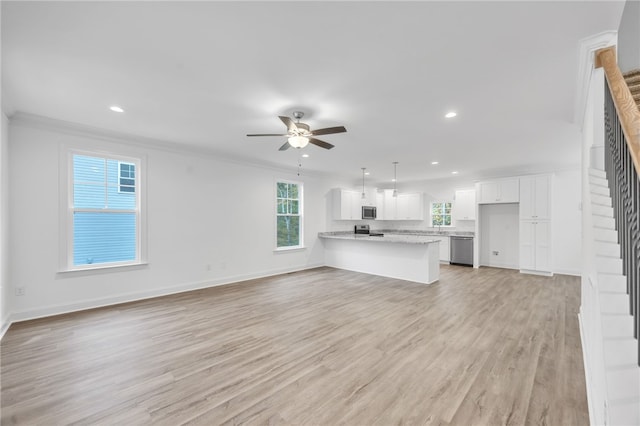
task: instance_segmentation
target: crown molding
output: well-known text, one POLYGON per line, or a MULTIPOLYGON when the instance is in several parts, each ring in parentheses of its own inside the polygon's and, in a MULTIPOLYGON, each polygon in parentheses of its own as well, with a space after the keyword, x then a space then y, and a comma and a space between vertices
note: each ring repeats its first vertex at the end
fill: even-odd
MULTIPOLYGON (((8 118, 11 125, 51 131, 77 136, 100 140, 111 143, 122 144, 129 147, 133 146, 144 149, 152 149, 177 154, 188 154, 207 157, 219 161, 228 162, 243 166, 249 166, 281 173, 296 174, 299 170, 295 167, 289 167, 265 161, 261 162, 247 157, 235 156, 214 149, 185 144, 164 140, 149 138, 137 135, 128 134, 91 126, 18 111, 8 118)), ((330 176, 326 173, 307 169, 303 169, 303 175, 315 178, 326 178, 330 176)))
POLYGON ((617 45, 617 31, 607 31, 582 39, 579 44, 578 55, 578 72, 576 86, 576 98, 574 112, 574 121, 582 129, 584 121, 588 94, 591 81, 591 75, 595 65, 594 54, 597 50, 608 47, 617 45))

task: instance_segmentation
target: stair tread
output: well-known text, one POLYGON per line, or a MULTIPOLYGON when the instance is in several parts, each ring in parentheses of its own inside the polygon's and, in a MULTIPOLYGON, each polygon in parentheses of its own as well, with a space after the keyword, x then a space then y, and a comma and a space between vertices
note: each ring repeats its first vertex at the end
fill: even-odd
POLYGON ((640 81, 640 69, 634 69, 623 74, 625 81, 640 81))

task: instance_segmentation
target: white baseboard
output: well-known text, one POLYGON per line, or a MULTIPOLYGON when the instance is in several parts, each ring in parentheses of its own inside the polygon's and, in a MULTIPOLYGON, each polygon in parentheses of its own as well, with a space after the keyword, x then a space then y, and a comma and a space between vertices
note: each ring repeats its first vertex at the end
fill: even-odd
POLYGON ((527 274, 543 276, 551 277, 553 274, 552 272, 540 271, 532 270, 520 269, 520 273, 527 274))
POLYGON ((1 341, 5 334, 7 330, 8 330, 12 323, 10 316, 11 315, 7 315, 4 319, 3 317, 1 324, 0 322, 0 341, 1 341))
POLYGON ((323 263, 319 263, 290 268, 284 268, 269 270, 251 274, 243 274, 221 278, 216 280, 210 280, 179 284, 175 286, 165 287, 143 292, 139 292, 123 294, 111 297, 87 300, 70 304, 49 306, 32 310, 11 313, 6 330, 12 323, 80 311, 147 299, 217 286, 232 284, 253 279, 264 278, 281 274, 295 272, 325 266, 323 263))
POLYGON ((590 380, 591 374, 590 366, 587 359, 585 349, 587 342, 585 341, 585 337, 583 325, 581 309, 578 315, 578 317, 580 334, 584 368, 588 408, 589 414, 590 424, 595 426, 595 416, 593 410, 593 404, 592 385, 590 380))
POLYGON ((582 276, 582 272, 580 270, 566 269, 557 269, 553 271, 555 272, 553 273, 563 275, 578 276, 582 276))

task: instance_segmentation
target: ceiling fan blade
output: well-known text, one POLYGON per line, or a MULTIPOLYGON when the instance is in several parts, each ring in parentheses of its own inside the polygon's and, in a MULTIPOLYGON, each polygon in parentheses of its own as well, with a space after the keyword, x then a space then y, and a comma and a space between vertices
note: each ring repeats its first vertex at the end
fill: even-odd
POLYGON ((294 131, 298 129, 294 121, 289 118, 290 117, 283 116, 279 116, 279 117, 281 120, 287 127, 290 132, 294 131))
POLYGON ((309 143, 313 144, 320 147, 327 149, 331 149, 335 146, 331 144, 321 140, 313 138, 309 138, 309 143))
POLYGON ((343 126, 336 126, 338 127, 334 127, 319 129, 314 130, 310 133, 313 135, 321 135, 338 133, 342 133, 347 131, 345 127, 343 126))
POLYGON ((261 136, 288 136, 288 134, 247 134, 246 136, 250 137, 261 136))
POLYGON ((283 151, 289 149, 291 147, 289 143, 287 142, 285 142, 279 149, 279 151, 283 151))

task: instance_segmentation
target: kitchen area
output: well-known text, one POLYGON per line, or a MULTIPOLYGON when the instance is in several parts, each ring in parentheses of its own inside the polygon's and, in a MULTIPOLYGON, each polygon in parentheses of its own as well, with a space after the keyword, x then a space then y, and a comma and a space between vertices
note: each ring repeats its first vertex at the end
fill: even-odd
POLYGON ((448 188, 435 195, 425 191, 401 191, 363 187, 362 189, 334 188, 327 197, 328 211, 332 218, 330 230, 318 234, 325 250, 326 264, 335 267, 429 284, 438 281, 440 264, 479 268, 483 266, 514 269, 524 273, 549 276, 553 275, 552 258, 552 234, 553 174, 540 174, 481 181, 459 188, 448 188))
POLYGON ((338 223, 345 223, 349 230, 323 232, 318 235, 323 243, 327 265, 335 267, 430 284, 438 280, 440 263, 473 267, 473 247, 476 204, 475 199, 475 189, 456 190, 452 200, 433 201, 431 195, 420 192, 399 192, 389 189, 362 188, 362 191, 339 188, 333 189, 330 197, 332 218, 338 223))

